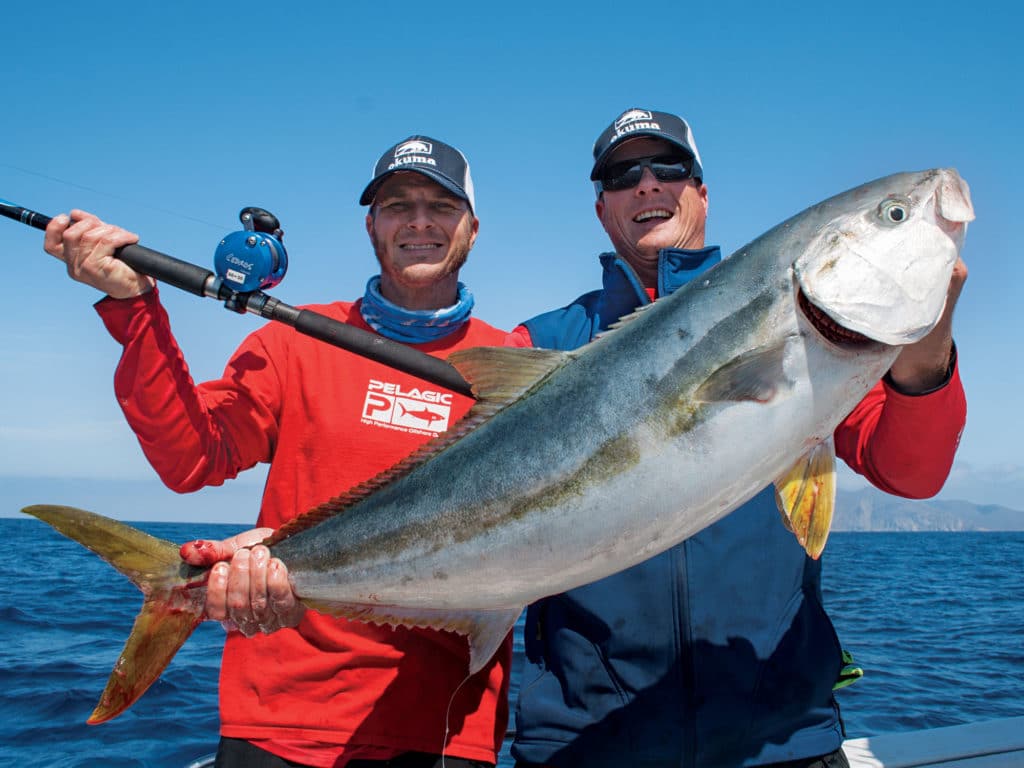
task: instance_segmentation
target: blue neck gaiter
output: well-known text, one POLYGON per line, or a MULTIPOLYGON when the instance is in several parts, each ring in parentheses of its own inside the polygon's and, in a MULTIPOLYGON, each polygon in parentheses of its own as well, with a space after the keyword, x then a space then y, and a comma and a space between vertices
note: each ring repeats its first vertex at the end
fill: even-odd
POLYGON ((436 310, 409 310, 392 303, 382 296, 380 289, 381 278, 378 274, 368 281, 360 309, 362 317, 369 326, 382 335, 393 340, 411 344, 420 344, 442 338, 457 330, 469 319, 474 303, 474 297, 462 283, 458 282, 458 299, 454 305, 436 310))

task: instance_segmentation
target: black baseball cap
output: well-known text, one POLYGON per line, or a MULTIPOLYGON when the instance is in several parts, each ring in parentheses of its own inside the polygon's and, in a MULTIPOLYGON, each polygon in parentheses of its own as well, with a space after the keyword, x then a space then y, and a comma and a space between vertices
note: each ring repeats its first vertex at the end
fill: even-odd
POLYGON ((663 140, 677 147, 693 158, 693 177, 699 180, 703 179, 702 166, 691 128, 685 120, 675 115, 668 113, 637 108, 631 108, 619 115, 600 135, 594 144, 593 153, 595 161, 590 178, 593 182, 598 180, 611 153, 620 143, 628 139, 640 136, 648 136, 663 140))
POLYGON ((380 185, 392 174, 401 171, 413 171, 425 175, 468 203, 471 210, 475 211, 474 191, 468 161, 460 151, 445 143, 425 136, 411 136, 388 149, 375 164, 371 181, 364 190, 359 201, 361 205, 371 205, 380 185))

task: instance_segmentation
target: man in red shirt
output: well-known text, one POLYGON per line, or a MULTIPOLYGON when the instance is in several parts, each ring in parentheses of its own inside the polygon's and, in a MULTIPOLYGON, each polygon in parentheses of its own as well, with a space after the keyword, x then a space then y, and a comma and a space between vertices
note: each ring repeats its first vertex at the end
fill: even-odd
MULTIPOLYGON (((473 400, 272 323, 251 334, 233 355, 220 379, 195 385, 172 333, 154 280, 136 272, 113 256, 117 248, 136 242, 137 236, 80 210, 54 219, 46 233, 45 250, 66 262, 69 275, 108 294, 95 306, 109 331, 124 349, 114 380, 117 398, 150 463, 169 487, 183 493, 218 484, 263 461, 271 464, 257 525, 273 529, 388 468, 463 416, 473 400)), ((383 627, 329 617, 311 611, 279 622, 265 593, 253 595, 255 606, 268 605, 271 613, 235 613, 236 627, 227 636, 220 677, 221 740, 216 765, 227 767, 399 765, 413 767, 494 765, 506 729, 510 640, 484 669, 467 680, 468 650, 464 637, 434 630, 383 627)), ((474 298, 457 278, 479 231, 469 166, 461 151, 427 136, 412 136, 383 153, 360 202, 370 206, 365 224, 380 267, 360 300, 309 307, 324 315, 381 334, 442 358, 459 348, 500 345, 506 333, 470 316, 474 298)), ((283 575, 283 569, 261 548, 237 555, 236 572, 283 575)), ((224 595, 230 569, 223 563, 211 573, 212 593, 224 595)))

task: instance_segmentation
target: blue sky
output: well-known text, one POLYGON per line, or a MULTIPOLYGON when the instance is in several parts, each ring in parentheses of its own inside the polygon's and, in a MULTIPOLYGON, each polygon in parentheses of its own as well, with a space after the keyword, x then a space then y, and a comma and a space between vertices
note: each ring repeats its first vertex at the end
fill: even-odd
MULTIPOLYGON (((0 37, 8 66, 0 125, 0 196, 51 215, 80 206, 136 231, 150 247, 208 267, 220 237, 238 228, 237 211, 248 204, 266 207, 282 219, 290 260, 289 276, 272 293, 292 305, 355 298, 375 268, 357 199, 380 152, 406 136, 420 132, 456 144, 471 158, 481 232, 463 277, 477 299, 477 315, 503 327, 562 303, 597 284, 596 254, 608 245, 595 216, 589 174, 592 140, 620 111, 633 106, 678 112, 692 122, 710 190, 709 240, 730 253, 791 214, 839 191, 891 172, 955 166, 971 186, 977 215, 963 252, 971 274, 955 318, 970 419, 944 497, 1024 508, 1019 392, 1024 388, 1020 310, 1024 269, 1016 243, 1023 197, 1019 189, 1023 57, 1016 37, 1021 18, 1011 3, 913 2, 893 4, 743 3, 630 5, 610 2, 515 4, 185 2, 171 4, 43 2, 6 8, 0 37)), ((97 292, 71 281, 41 247, 42 233, 0 219, 6 313, 0 340, 6 371, 0 383, 0 515, 34 502, 73 503, 120 517, 245 522, 255 518, 263 473, 182 498, 163 488, 148 469, 113 399, 111 381, 119 350, 90 308, 97 292)), ((233 349, 261 321, 228 313, 215 302, 164 289, 173 326, 196 379, 216 377, 233 349)))

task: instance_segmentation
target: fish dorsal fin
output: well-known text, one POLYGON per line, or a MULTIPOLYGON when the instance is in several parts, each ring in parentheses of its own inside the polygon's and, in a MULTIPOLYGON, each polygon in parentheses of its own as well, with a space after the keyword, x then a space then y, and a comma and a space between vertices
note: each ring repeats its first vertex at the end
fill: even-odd
POLYGON ((617 320, 609 325, 607 328, 596 335, 594 340, 607 335, 612 332, 629 324, 654 307, 656 302, 649 303, 640 305, 630 312, 622 316, 617 320))
POLYGON ((270 546, 298 533, 313 527, 326 519, 342 513, 384 486, 399 479, 479 426, 525 393, 572 357, 572 353, 529 348, 475 347, 453 353, 448 359, 471 385, 478 402, 455 424, 388 469, 285 523, 264 543, 270 546))
POLYGON ((790 338, 777 343, 761 347, 742 353, 715 370, 696 391, 694 399, 703 402, 749 401, 767 403, 791 389, 793 383, 786 374, 783 365, 790 338))
POLYGON ((800 458, 788 472, 775 481, 776 499, 785 526, 796 535, 799 542, 813 559, 820 557, 829 534, 834 512, 836 488, 835 473, 835 456, 833 439, 829 437, 800 458))
POLYGON ((478 402, 471 411, 491 409, 491 415, 519 398, 555 370, 574 357, 574 353, 535 348, 489 347, 476 347, 452 353, 447 359, 470 384, 478 402))

